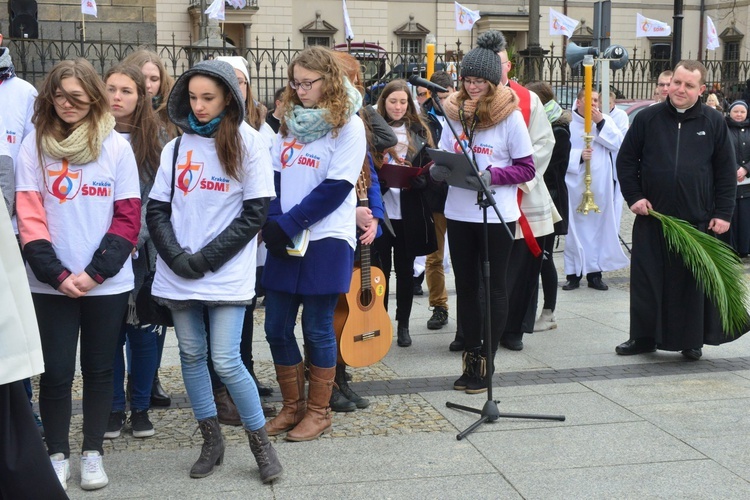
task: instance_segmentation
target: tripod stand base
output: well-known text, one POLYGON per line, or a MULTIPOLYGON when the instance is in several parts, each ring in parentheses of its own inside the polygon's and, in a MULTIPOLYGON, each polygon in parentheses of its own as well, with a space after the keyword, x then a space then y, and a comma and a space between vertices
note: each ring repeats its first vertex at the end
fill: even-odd
POLYGON ((501 413, 498 408, 498 401, 487 400, 481 410, 474 408, 449 402, 446 403, 446 407, 469 412, 481 415, 480 419, 475 422, 470 426, 456 436, 457 440, 461 440, 466 436, 478 428, 482 424, 488 422, 494 422, 500 418, 508 418, 529 419, 565 421, 565 416, 561 415, 546 415, 513 413, 501 413))

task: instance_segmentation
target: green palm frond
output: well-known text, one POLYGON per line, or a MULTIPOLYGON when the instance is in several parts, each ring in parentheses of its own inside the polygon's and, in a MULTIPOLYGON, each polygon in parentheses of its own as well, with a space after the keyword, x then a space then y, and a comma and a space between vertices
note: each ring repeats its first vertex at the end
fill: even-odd
POLYGON ((747 283, 744 277, 744 270, 741 260, 729 246, 716 238, 693 227, 685 221, 650 210, 649 214, 661 220, 663 233, 669 249, 679 254, 699 285, 703 287, 705 294, 718 310, 725 335, 732 336, 746 325, 748 320, 747 306, 750 302, 747 283))

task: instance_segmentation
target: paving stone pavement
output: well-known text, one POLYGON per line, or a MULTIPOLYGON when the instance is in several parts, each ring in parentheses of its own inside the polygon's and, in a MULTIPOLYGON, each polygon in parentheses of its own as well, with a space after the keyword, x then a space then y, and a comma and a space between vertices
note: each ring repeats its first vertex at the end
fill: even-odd
MULTIPOLYGON (((677 353, 659 352, 625 358, 614 354, 614 347, 628 337, 629 269, 604 274, 611 290, 603 292, 585 288, 568 292, 558 289, 557 329, 525 336, 523 352, 501 351, 497 353, 493 392, 501 412, 565 415, 565 422, 503 419, 481 426, 461 442, 455 436, 476 420, 476 415, 445 407, 447 401, 481 409, 487 395, 468 395, 451 388, 460 371, 460 354, 447 351, 455 331, 455 294, 448 274, 450 324, 442 330, 429 331, 425 324, 431 313, 426 295, 415 297, 411 326, 413 345, 407 349, 394 346, 383 361, 367 368, 352 369, 352 387, 372 402, 366 410, 334 415, 333 432, 312 443, 291 443, 273 438, 286 473, 271 486, 261 486, 242 430, 222 425, 228 445, 225 464, 207 479, 190 480, 186 472, 199 453, 200 439, 180 375, 176 341, 170 331, 159 378, 173 397, 173 407, 149 412, 157 433, 148 439, 136 439, 126 430, 119 439, 105 440, 105 461, 111 485, 96 492, 83 492, 78 486, 75 459, 69 489, 70 498, 426 498, 522 498, 526 499, 639 498, 750 498, 750 432, 750 341, 744 338, 720 347, 706 347, 701 361, 689 362, 677 353)), ((256 370, 262 383, 276 387, 271 358, 262 333, 263 309, 259 309, 254 317, 256 370)), ((71 433, 73 451, 81 447, 80 380, 77 376, 74 387, 74 414, 71 433)), ((621 231, 624 243, 629 246, 632 217, 625 211, 621 231)), ((563 239, 554 256, 561 281, 563 239)), ((279 407, 279 392, 267 400, 279 407)))

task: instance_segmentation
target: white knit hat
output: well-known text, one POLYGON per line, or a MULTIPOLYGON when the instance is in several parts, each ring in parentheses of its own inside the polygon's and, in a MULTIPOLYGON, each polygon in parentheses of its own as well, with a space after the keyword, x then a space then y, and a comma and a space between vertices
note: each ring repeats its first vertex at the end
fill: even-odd
POLYGON ((229 63, 233 68, 242 72, 245 78, 245 80, 249 82, 250 78, 249 77, 248 64, 247 60, 243 57, 239 56, 219 56, 214 59, 221 61, 229 63))

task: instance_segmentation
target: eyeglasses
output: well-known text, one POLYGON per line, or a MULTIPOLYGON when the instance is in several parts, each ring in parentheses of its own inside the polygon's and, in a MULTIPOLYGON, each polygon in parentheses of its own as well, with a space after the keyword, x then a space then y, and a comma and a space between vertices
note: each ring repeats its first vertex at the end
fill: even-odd
POLYGON ((428 94, 428 92, 426 91, 422 92, 418 92, 417 95, 417 96, 421 98, 422 97, 426 97, 428 94))
POLYGON ((312 89, 313 84, 323 79, 323 76, 311 81, 298 82, 300 81, 290 80, 289 83, 290 87, 294 90, 301 89, 307 91, 312 89))
POLYGON ((464 78, 463 81, 464 85, 468 87, 469 86, 475 86, 480 87, 484 86, 488 83, 487 80, 483 79, 468 79, 464 78))

